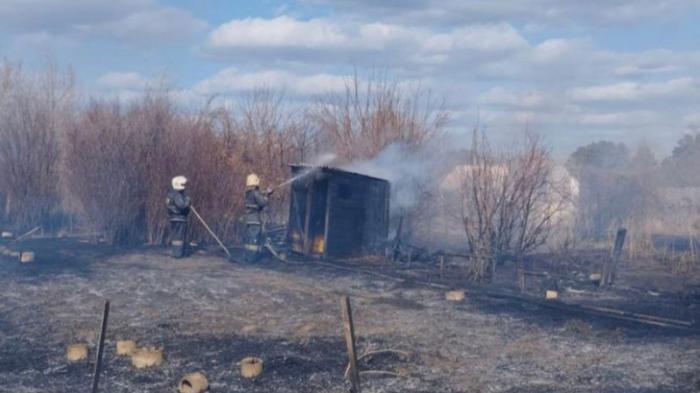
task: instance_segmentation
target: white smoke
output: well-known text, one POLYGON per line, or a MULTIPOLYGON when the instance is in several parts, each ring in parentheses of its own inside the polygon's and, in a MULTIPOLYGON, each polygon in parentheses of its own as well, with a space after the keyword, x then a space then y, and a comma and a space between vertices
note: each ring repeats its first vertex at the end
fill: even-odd
POLYGON ((439 161, 429 148, 416 150, 399 143, 387 146, 378 156, 370 160, 352 163, 340 169, 388 180, 391 184, 391 198, 390 202, 392 213, 409 211, 417 207, 426 192, 437 185, 436 176, 439 161))

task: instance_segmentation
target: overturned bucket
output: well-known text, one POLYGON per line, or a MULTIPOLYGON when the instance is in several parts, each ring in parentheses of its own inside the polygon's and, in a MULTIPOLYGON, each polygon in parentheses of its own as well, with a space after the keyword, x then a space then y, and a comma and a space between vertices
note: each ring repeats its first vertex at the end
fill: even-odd
POLYGON ((202 393, 206 391, 209 387, 207 378, 202 372, 196 372, 185 375, 180 381, 178 385, 178 393, 202 393))
POLYGON ((240 365, 241 375, 245 378, 250 379, 255 378, 262 374, 263 368, 263 360, 259 358, 253 357, 247 357, 240 361, 240 365))
POLYGON ((454 291, 449 291, 445 293, 445 296, 446 300, 451 301, 456 301, 454 302, 463 301, 465 298, 465 292, 460 290, 452 290, 454 291))
POLYGON ((88 355, 88 346, 85 344, 70 344, 66 349, 66 356, 67 360, 71 362, 75 362, 87 359, 88 355))
POLYGON ((131 356, 134 351, 136 350, 137 346, 136 342, 132 340, 118 340, 116 346, 116 351, 117 355, 122 356, 131 356))
POLYGON ((163 359, 163 353, 162 349, 152 348, 140 348, 133 350, 131 356, 131 361, 133 366, 138 369, 161 366, 163 359))
POLYGON ((23 263, 31 263, 35 261, 35 253, 32 251, 22 251, 20 254, 20 262, 23 263))

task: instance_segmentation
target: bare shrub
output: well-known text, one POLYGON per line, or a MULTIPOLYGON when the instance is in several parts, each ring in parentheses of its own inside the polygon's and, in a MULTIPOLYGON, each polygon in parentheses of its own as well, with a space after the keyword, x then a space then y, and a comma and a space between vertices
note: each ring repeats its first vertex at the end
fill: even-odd
MULTIPOLYGON (((171 186, 171 179, 178 175, 185 175, 188 179, 188 193, 192 196, 195 207, 222 236, 227 236, 232 224, 236 198, 233 186, 235 177, 231 170, 231 165, 220 136, 214 130, 206 109, 192 115, 176 108, 167 94, 153 92, 145 95, 139 103, 131 108, 128 114, 130 126, 139 136, 137 149, 139 157, 136 163, 141 181, 147 185, 142 192, 146 237, 149 243, 163 243, 168 227, 167 219, 164 214, 163 205, 164 195, 171 186)), ((204 239, 206 235, 198 221, 193 217, 191 231, 195 239, 204 239)))
POLYGON ((58 225, 60 197, 59 192, 59 181, 60 141, 61 133, 72 114, 73 94, 73 74, 69 71, 61 71, 51 65, 41 74, 27 74, 18 66, 6 64, 0 67, 0 186, 4 191, 4 218, 21 228, 39 225, 50 227, 58 225))
MULTIPOLYGON (((189 179, 188 190, 198 211, 221 237, 231 242, 237 235, 237 219, 243 212, 245 175, 250 172, 258 172, 270 185, 280 182, 289 175, 288 163, 299 159, 301 147, 296 144, 302 128, 301 123, 282 108, 280 98, 272 93, 261 92, 247 98, 235 109, 219 108, 212 110, 207 106, 197 113, 188 113, 176 107, 166 92, 151 91, 127 107, 118 103, 92 102, 66 140, 66 176, 70 185, 69 189, 79 202, 83 213, 97 230, 104 231, 111 243, 164 242, 168 227, 163 202, 173 176, 184 175, 189 179)), ((209 237, 194 217, 191 226, 193 238, 203 240, 209 237)), ((278 202, 282 200, 284 193, 279 193, 278 202)))
MULTIPOLYGON (((290 164, 302 162, 313 157, 319 151, 314 133, 310 129, 301 109, 291 107, 284 103, 284 93, 268 89, 257 89, 244 96, 230 108, 218 108, 212 115, 223 138, 226 151, 236 177, 235 181, 238 212, 242 214, 245 178, 248 173, 257 173, 265 183, 263 186, 275 186, 286 180, 290 175, 290 164)), ((268 212, 274 221, 281 222, 287 217, 288 193, 282 189, 272 195, 268 212)))
POLYGON ((144 185, 137 166, 138 158, 137 140, 134 129, 130 128, 122 107, 119 103, 92 102, 77 122, 74 128, 67 133, 65 142, 66 180, 68 189, 79 202, 84 216, 95 229, 105 232, 110 243, 125 243, 143 240, 143 234, 145 229, 143 220, 144 214, 142 195, 144 185))
POLYGON ((318 100, 309 113, 313 124, 318 130, 325 146, 347 161, 372 159, 390 145, 395 144, 411 147, 419 147, 441 133, 449 119, 449 115, 440 103, 435 101, 429 92, 418 87, 413 90, 401 87, 398 83, 382 79, 371 79, 362 83, 356 74, 352 79, 347 79, 343 92, 328 94, 318 100))
POLYGON ((471 273, 476 280, 488 280, 492 278, 497 261, 512 258, 518 262, 521 270, 522 257, 545 243, 555 218, 565 204, 565 198, 557 194, 561 190, 552 183, 552 161, 538 138, 528 135, 523 146, 509 151, 494 151, 483 133, 474 130, 471 149, 462 168, 460 191, 460 214, 469 247, 474 256, 471 273))

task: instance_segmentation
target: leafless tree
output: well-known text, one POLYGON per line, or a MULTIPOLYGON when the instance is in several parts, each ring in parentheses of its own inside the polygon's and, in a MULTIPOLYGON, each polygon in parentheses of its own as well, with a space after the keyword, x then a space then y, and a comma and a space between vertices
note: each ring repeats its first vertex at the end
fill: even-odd
POLYGON ((474 130, 471 149, 462 168, 460 194, 460 214, 469 247, 474 257, 471 273, 476 280, 490 280, 494 274, 497 261, 512 257, 522 271, 522 257, 546 242, 554 219, 564 206, 565 198, 558 194, 562 188, 555 187, 552 177, 552 161, 538 138, 529 134, 521 147, 508 151, 494 151, 483 133, 474 130))
POLYGON ((60 138, 62 131, 70 120, 74 96, 73 73, 69 70, 65 72, 50 64, 45 71, 37 74, 25 73, 19 65, 6 64, 0 67, 0 184, 4 192, 4 216, 19 228, 37 225, 48 227, 54 225, 60 200, 59 187, 60 138))
POLYGON ((309 112, 312 123, 317 128, 322 139, 327 147, 347 161, 373 158, 391 144, 400 143, 405 146, 419 147, 442 132, 449 119, 449 115, 441 103, 433 99, 430 92, 419 87, 412 89, 403 87, 385 78, 362 81, 356 76, 347 80, 342 93, 330 93, 320 98, 309 112))

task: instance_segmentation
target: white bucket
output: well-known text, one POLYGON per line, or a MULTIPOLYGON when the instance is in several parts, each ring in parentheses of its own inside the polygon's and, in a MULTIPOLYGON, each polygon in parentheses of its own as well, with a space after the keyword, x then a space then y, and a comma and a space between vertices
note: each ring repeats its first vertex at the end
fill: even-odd
POLYGON ((20 255, 20 262, 23 263, 31 263, 35 261, 35 253, 32 251, 22 251, 20 255))

